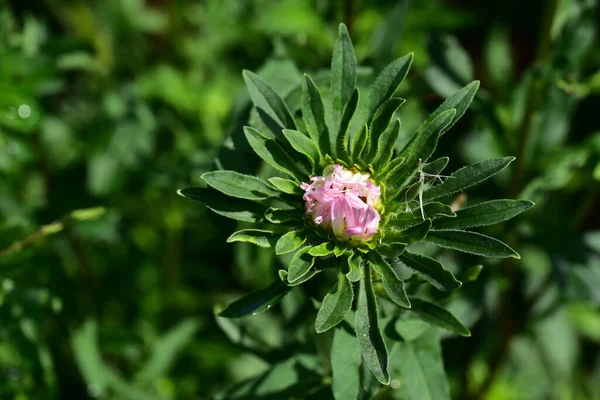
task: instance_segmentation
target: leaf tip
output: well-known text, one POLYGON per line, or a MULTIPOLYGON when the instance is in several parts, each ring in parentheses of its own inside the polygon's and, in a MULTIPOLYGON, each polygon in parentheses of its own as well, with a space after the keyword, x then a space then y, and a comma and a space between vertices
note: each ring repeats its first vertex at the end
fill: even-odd
POLYGON ((344 23, 340 23, 338 29, 338 35, 340 36, 344 35, 348 35, 348 31, 347 27, 344 23))

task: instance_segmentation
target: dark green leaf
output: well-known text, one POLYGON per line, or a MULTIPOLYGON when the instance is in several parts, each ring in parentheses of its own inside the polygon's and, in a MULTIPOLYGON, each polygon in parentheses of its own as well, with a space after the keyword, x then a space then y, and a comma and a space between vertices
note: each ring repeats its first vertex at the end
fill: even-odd
MULTIPOLYGON (((439 202, 431 202, 423 205, 423 213, 425 214, 425 218, 432 218, 437 216, 454 217, 456 215, 450 206, 439 202)), ((417 201, 410 203, 409 211, 394 214, 390 217, 399 223, 410 223, 416 221, 422 220, 421 211, 417 201), (414 203, 417 206, 413 206, 414 203)), ((433 221, 440 221, 437 219, 433 221)))
POLYGON ((390 381, 390 376, 388 370, 388 352, 379 327, 379 320, 376 299, 372 284, 371 269, 368 264, 364 264, 359 293, 356 314, 356 322, 355 324, 356 334, 363 359, 365 364, 378 380, 383 384, 387 385, 390 381))
POLYGON ((411 226, 408 228, 404 229, 404 223, 396 220, 390 220, 387 227, 386 236, 387 240, 395 242, 399 242, 409 244, 422 240, 428 233, 431 227, 431 219, 426 219, 418 224, 411 226))
POLYGON ((278 303, 292 288, 280 281, 276 281, 266 288, 257 290, 256 290, 230 304, 225 310, 221 311, 218 315, 225 318, 237 318, 249 315, 255 315, 263 312, 267 310, 272 306, 278 303))
POLYGON ((308 158, 310 163, 313 168, 320 163, 321 155, 319 150, 316 144, 308 137, 304 134, 298 131, 292 130, 283 130, 283 134, 289 142, 293 149, 299 153, 304 155, 308 158))
POLYGON ((382 135, 389 127, 391 121, 399 107, 405 102, 405 99, 394 97, 385 102, 377 109, 369 126, 369 133, 368 144, 365 156, 364 156, 369 163, 375 156, 378 148, 379 140, 382 135))
POLYGON ((506 200, 494 200, 477 204, 460 210, 456 212, 456 218, 448 219, 441 219, 434 222, 435 229, 459 229, 490 225, 510 219, 524 211, 529 209, 535 204, 529 201, 504 199, 506 200))
MULTIPOLYGON (((346 26, 340 23, 339 27, 338 38, 335 44, 332 57, 331 70, 331 93, 334 117, 336 129, 331 130, 337 134, 337 128, 341 119, 343 109, 350 99, 356 87, 356 59, 353 47, 346 26)), ((335 140, 330 140, 330 143, 335 144, 335 140)))
POLYGON ((271 247, 274 240, 274 236, 273 232, 265 230, 253 229, 245 229, 236 232, 231 235, 227 240, 228 243, 237 242, 248 242, 256 245, 260 247, 269 248, 271 247))
POLYGON ((283 193, 295 195, 296 194, 301 194, 302 192, 299 185, 294 181, 278 177, 274 177, 267 179, 271 184, 283 193))
POLYGON ((286 233, 278 240, 275 246, 275 250, 277 255, 287 254, 295 250, 303 244, 307 239, 305 231, 301 230, 295 230, 286 233))
POLYGON ((426 256, 412 253, 406 251, 398 257, 407 267, 429 282, 435 287, 440 290, 449 291, 459 288, 461 286, 461 282, 457 280, 451 272, 444 268, 442 264, 435 260, 426 256))
POLYGON ((360 392, 361 370, 360 371, 361 360, 361 356, 353 330, 344 326, 337 326, 334 332, 330 358, 332 371, 332 389, 335 400, 357 400, 360 392))
POLYGON ((357 87, 353 92, 351 97, 345 106, 337 136, 334 140, 335 150, 334 156, 341 158, 347 158, 348 151, 349 135, 348 128, 357 108, 359 101, 359 91, 357 87))
POLYGON ((450 312, 434 303, 415 298, 411 298, 411 310, 417 313, 420 318, 427 322, 462 336, 471 336, 470 331, 455 318, 450 312))
POLYGON ((471 164, 460 169, 451 174, 442 184, 435 186, 424 192, 423 201, 426 202, 436 199, 440 197, 452 194, 472 186, 487 179, 506 168, 514 159, 514 157, 503 157, 479 162, 471 164))
POLYGON ((506 258, 511 257, 520 259, 520 255, 503 242, 491 237, 479 233, 457 230, 453 230, 433 231, 432 229, 424 240, 438 246, 481 256, 496 258, 506 258))
POLYGON ((343 320, 351 308, 354 296, 351 283, 341 269, 338 269, 338 282, 330 292, 325 296, 315 321, 315 326, 317 333, 322 333, 333 327, 343 320))
POLYGON ((253 128, 249 127, 244 127, 244 132, 248 142, 257 155, 270 165, 276 169, 300 180, 305 179, 307 176, 306 172, 299 168, 297 164, 287 152, 273 140, 266 138, 253 128))
POLYGON ((243 76, 250 96, 256 108, 262 109, 265 113, 279 124, 282 129, 295 129, 296 127, 292 116, 287 106, 281 97, 276 93, 272 87, 257 75, 250 71, 244 69, 243 76))
POLYGON ((480 83, 479 81, 473 81, 462 88, 449 97, 428 117, 428 121, 434 119, 441 114, 451 109, 456 109, 456 114, 450 124, 445 127, 442 131, 442 135, 454 126, 458 120, 462 117, 471 103, 479 87, 480 83))
POLYGON ((434 181, 435 179, 439 179, 439 175, 447 165, 449 161, 449 157, 441 157, 429 163, 423 165, 421 170, 425 175, 424 180, 425 182, 434 181))
POLYGON ((377 252, 383 256, 389 258, 393 259, 398 257, 406 249, 407 245, 406 243, 393 242, 391 243, 386 243, 382 245, 377 248, 377 252))
POLYGON ((381 135, 378 140, 377 149, 372 163, 374 171, 380 171, 389 163, 392 158, 396 143, 400 133, 400 128, 401 124, 399 119, 395 119, 381 135))
POLYGON ((355 134, 351 139, 350 148, 350 155, 351 159, 355 162, 359 162, 361 160, 361 156, 367 142, 368 136, 368 128, 365 124, 365 126, 359 130, 355 134))
POLYGON ((370 90, 368 106, 369 112, 369 121, 380 106, 389 99, 394 96, 399 86, 405 78, 410 68, 413 58, 413 53, 408 53, 410 54, 397 59, 385 67, 376 79, 370 90))
POLYGON ((404 283, 397 275, 391 266, 380 255, 372 254, 369 259, 370 264, 381 277, 384 288, 389 298, 395 303, 402 307, 410 308, 411 304, 408 298, 404 287, 404 283))
POLYGON ((202 179, 209 185, 215 189, 229 196, 245 199, 254 200, 262 200, 271 197, 275 197, 279 195, 277 191, 270 187, 267 183, 256 177, 232 171, 213 171, 202 174, 202 179))
POLYGON ((265 208, 261 205, 251 201, 229 197, 211 188, 206 188, 192 187, 190 188, 180 189, 177 193, 182 196, 202 203, 208 208, 220 215, 237 220, 249 222, 259 222, 264 220, 264 216, 265 208))
POLYGON ((298 280, 299 280, 307 274, 310 270, 314 264, 314 259, 309 253, 311 246, 306 246, 295 253, 288 267, 288 282, 293 283, 298 280))
POLYGON ((324 107, 319 89, 309 76, 305 74, 302 90, 302 111, 303 119, 310 137, 318 146, 321 150, 323 154, 330 154, 329 135, 327 126, 325 120, 325 114, 324 107))

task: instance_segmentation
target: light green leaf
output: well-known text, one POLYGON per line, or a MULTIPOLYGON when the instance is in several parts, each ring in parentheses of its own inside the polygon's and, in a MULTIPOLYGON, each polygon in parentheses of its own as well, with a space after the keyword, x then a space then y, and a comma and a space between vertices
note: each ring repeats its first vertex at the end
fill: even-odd
POLYGON ((452 194, 472 186, 487 179, 506 168, 515 158, 513 157, 503 157, 479 162, 471 164, 460 169, 451 174, 442 184, 433 187, 423 193, 423 201, 426 202, 436 199, 440 197, 452 194))
POLYGON ((288 267, 288 282, 293 283, 308 274, 313 265, 315 260, 309 253, 311 246, 306 246, 295 253, 288 267))
POLYGON ((292 130, 283 130, 284 135, 294 150, 301 154, 305 155, 308 159, 313 168, 320 163, 321 155, 319 150, 317 146, 309 137, 302 133, 298 131, 292 130))
POLYGON ((270 208, 265 211, 265 218, 270 222, 276 224, 283 223, 295 220, 299 220, 302 216, 301 212, 297 210, 289 209, 282 209, 270 208))
POLYGON ((275 250, 277 255, 287 254, 297 249, 307 240, 306 233, 304 230, 295 230, 286 233, 278 240, 275 246, 275 250))
POLYGON ((450 109, 456 109, 456 114, 451 123, 442 130, 442 135, 453 127, 464 114, 473 100, 474 97, 480 85, 480 81, 473 81, 456 92, 449 97, 428 117, 428 121, 433 119, 450 109))
POLYGON ((310 251, 309 250, 309 254, 315 257, 324 257, 329 255, 333 253, 335 248, 335 243, 331 242, 326 242, 319 245, 312 247, 310 251))
POLYGON ((264 216, 265 208, 261 205, 249 200, 238 199, 227 196, 211 188, 206 188, 192 187, 190 188, 180 189, 177 193, 181 196, 200 202, 213 211, 218 214, 232 219, 249 222, 259 222, 264 220, 264 216))
POLYGON ((262 289, 256 290, 230 304, 225 310, 221 311, 218 315, 225 318, 239 318, 248 315, 255 315, 263 312, 267 310, 272 306, 278 303, 292 288, 277 280, 267 287, 262 289))
POLYGON ((247 126, 243 129, 248 142, 256 154, 274 168, 299 180, 306 179, 307 173, 298 167, 298 165, 286 151, 273 140, 266 138, 255 129, 247 126))
POLYGON ((261 200, 280 195, 277 191, 271 188, 267 183, 256 177, 239 173, 234 171, 214 171, 203 174, 201 177, 206 183, 215 189, 229 196, 251 200, 261 200))
POLYGON ((496 258, 506 258, 511 257, 520 259, 519 254, 503 242, 491 237, 479 233, 457 230, 452 230, 434 231, 432 229, 424 240, 438 246, 481 256, 496 258))
POLYGON ((357 87, 353 92, 348 102, 345 106, 337 136, 335 139, 335 151, 334 156, 346 159, 348 154, 348 149, 349 135, 348 128, 357 108, 359 101, 359 91, 357 87))
POLYGON ((364 157, 369 163, 376 156, 377 148, 381 136, 389 127, 392 119, 399 108, 405 101, 405 99, 393 97, 382 104, 375 113, 369 126, 369 135, 367 149, 364 157))
POLYGON ((422 320, 462 336, 471 336, 470 331, 455 318, 450 312, 434 303, 416 298, 411 298, 411 311, 414 311, 422 320))
POLYGON ((508 220, 532 207, 535 204, 529 201, 504 199, 506 200, 494 200, 477 204, 460 210, 456 212, 456 218, 448 219, 440 219, 434 222, 434 227, 436 230, 449 229, 459 229, 491 225, 500 222, 508 220))
POLYGON ((250 71, 244 69, 243 77, 252 101, 257 109, 261 109, 271 118, 280 125, 281 129, 295 129, 296 127, 292 116, 287 106, 283 100, 272 87, 257 75, 250 71))
POLYGON ((294 181, 278 177, 272 177, 267 180, 275 187, 282 192, 288 194, 301 194, 302 192, 299 185, 294 181))
POLYGON ((361 362, 361 356, 353 330, 345 326, 337 326, 334 332, 330 358, 332 371, 332 387, 333 395, 335 400, 357 400, 360 393, 361 372, 360 368, 361 362))
POLYGON ((446 291, 455 290, 461 286, 461 282, 457 280, 451 272, 444 268, 444 266, 436 260, 423 255, 416 254, 406 251, 399 256, 399 260, 403 262, 407 267, 426 280, 439 290, 446 291))
POLYGON ((316 318, 315 323, 316 332, 320 333, 324 332, 338 324, 344 319, 351 308, 354 296, 351 283, 341 269, 338 269, 338 282, 334 287, 325 297, 316 318))
POLYGON ((381 277, 385 291, 392 301, 402 307, 410 308, 411 304, 409 300, 404 287, 404 283, 397 275, 391 266, 380 256, 376 254, 372 254, 369 258, 369 263, 381 277))
POLYGON ((368 139, 368 128, 365 124, 365 126, 359 130, 355 134, 351 139, 350 146, 350 155, 351 159, 355 162, 359 162, 361 159, 362 153, 364 149, 368 139))
POLYGON ((395 119, 381 135, 378 140, 377 149, 372 163, 374 171, 380 171, 389 163, 392 158, 396 143, 399 137, 401 124, 399 119, 395 119))
POLYGON ((272 243, 274 242, 274 233, 270 231, 265 230, 253 229, 243 229, 232 234, 227 240, 228 243, 237 242, 248 242, 256 245, 260 247, 268 248, 272 247, 272 243))
POLYGON ((348 279, 352 282, 357 282, 361 279, 362 273, 362 264, 363 262, 361 254, 357 251, 354 251, 348 258, 349 271, 347 274, 348 279))
POLYGON ((288 286, 293 287, 300 285, 311 279, 316 275, 322 272, 321 270, 311 269, 309 272, 299 279, 295 280, 296 281, 291 282, 287 279, 288 273, 286 270, 280 270, 278 271, 280 279, 288 285, 288 286))
POLYGON ((390 376, 388 370, 388 352, 379 327, 379 320, 376 299, 372 284, 371 269, 368 264, 364 264, 358 299, 355 328, 358 341, 364 363, 379 381, 386 386, 390 381, 390 376))
POLYGON ((323 154, 330 154, 331 152, 329 141, 329 135, 327 126, 325 120, 325 113, 320 91, 314 82, 309 76, 305 74, 302 89, 302 116, 308 132, 313 141, 321 150, 323 154))
POLYGON ((395 94, 399 86, 405 78, 410 68, 413 58, 413 53, 408 53, 410 54, 397 59, 385 67, 378 76, 370 89, 368 107, 370 113, 369 118, 369 123, 378 108, 395 94))
MULTIPOLYGON (((350 99, 356 87, 356 58, 354 52, 353 46, 346 27, 344 24, 339 24, 338 38, 335 44, 332 57, 331 70, 331 93, 334 117, 335 125, 336 128, 329 132, 337 134, 339 123, 341 119, 343 109, 350 99)), ((335 140, 330 140, 330 144, 335 145, 335 140)))

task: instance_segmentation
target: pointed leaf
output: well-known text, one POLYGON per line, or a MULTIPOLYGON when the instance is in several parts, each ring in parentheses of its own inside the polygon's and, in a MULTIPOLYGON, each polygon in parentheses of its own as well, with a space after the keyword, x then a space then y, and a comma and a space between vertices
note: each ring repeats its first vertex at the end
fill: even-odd
POLYGON ((293 195, 300 194, 303 192, 298 184, 294 181, 278 177, 274 177, 267 179, 271 184, 279 190, 284 193, 293 195))
POLYGON ((459 229, 491 225, 500 222, 508 220, 532 207, 535 204, 529 201, 504 199, 506 200, 494 200, 477 204, 460 210, 456 212, 456 218, 448 219, 441 219, 434 222, 434 226, 436 230, 449 229, 459 229))
POLYGON ((345 106, 337 136, 334 141, 336 150, 334 155, 340 158, 347 159, 349 136, 348 128, 357 108, 359 101, 359 91, 357 87, 353 92, 351 97, 345 106))
POLYGON ((416 312, 421 319, 427 322, 440 327, 456 334, 467 337, 471 336, 470 330, 460 323, 450 312, 434 303, 416 298, 411 298, 411 305, 412 303, 411 311, 416 312))
MULTIPOLYGON (((331 93, 334 117, 335 125, 337 127, 342 116, 342 110, 351 97, 356 87, 356 58, 354 52, 353 46, 346 27, 343 23, 339 25, 338 38, 334 47, 331 66, 331 93)), ((337 128, 331 131, 337 133, 337 128)), ((330 141, 330 143, 335 143, 335 141, 330 141)))
POLYGON ((301 246, 307 239, 305 231, 301 230, 295 230, 286 233, 278 240, 275 246, 275 251, 277 255, 287 254, 295 250, 301 246))
POLYGON ((369 126, 369 135, 367 152, 365 156, 369 162, 375 157, 380 137, 388 128, 392 119, 399 108, 405 101, 405 99, 394 97, 385 102, 377 109, 369 126))
POLYGON ((399 260, 403 262, 407 267, 426 280, 439 290, 446 291, 450 291, 458 288, 461 286, 461 282, 457 280, 451 272, 444 268, 444 266, 436 260, 423 255, 416 254, 406 251, 399 256, 399 260))
POLYGON ((235 232, 227 239, 227 243, 238 242, 248 242, 256 245, 260 247, 268 248, 272 247, 275 238, 273 232, 265 230, 253 229, 246 229, 235 232))
POLYGON ((256 154, 271 166, 280 171, 298 179, 299 180, 305 179, 307 173, 301 169, 293 159, 289 155, 286 151, 273 140, 266 138, 253 128, 245 126, 244 131, 245 135, 248 142, 256 154))
POLYGON ((441 231, 430 231, 424 241, 434 244, 438 246, 481 256, 495 258, 506 258, 511 257, 520 259, 519 254, 503 242, 491 237, 479 233, 457 230, 445 230, 441 231))
POLYGON ((407 243, 393 242, 391 243, 386 243, 382 245, 377 248, 377 252, 381 255, 388 258, 393 259, 397 258, 407 248, 407 243))
POLYGON ((229 196, 245 199, 254 200, 262 200, 271 197, 276 197, 280 194, 266 183, 258 178, 233 171, 213 171, 203 174, 201 177, 208 185, 221 192, 229 196))
POLYGON ((284 270, 279 270, 279 275, 281 280, 287 284, 287 285, 292 287, 300 285, 304 283, 312 278, 316 275, 322 272, 321 270, 311 269, 310 271, 301 278, 293 282, 289 282, 287 278, 288 274, 288 272, 284 270))
POLYGON ((352 329, 345 326, 337 326, 334 332, 333 341, 331 349, 332 387, 333 395, 335 400, 357 400, 360 393, 361 369, 361 354, 356 342, 356 338, 352 329))
POLYGON ((260 108, 280 125, 281 129, 295 129, 296 127, 292 116, 287 106, 283 100, 271 86, 254 73, 245 69, 242 74, 251 98, 256 108, 260 108))
POLYGON ((365 148, 368 138, 368 128, 366 125, 359 130, 355 134, 351 139, 350 148, 350 157, 355 163, 361 161, 362 152, 365 148))
POLYGON ((418 224, 411 226, 408 228, 404 229, 404 224, 400 221, 394 220, 390 220, 387 227, 386 238, 391 241, 411 244, 422 240, 428 233, 431 227, 431 219, 426 219, 418 224))
POLYGON ((464 114, 471 103, 479 87, 480 83, 479 81, 473 81, 462 88, 449 97, 428 117, 428 120, 433 120, 439 115, 451 109, 456 109, 456 114, 451 123, 442 130, 442 135, 454 126, 464 114))
POLYGON ((429 163, 423 165, 421 171, 426 175, 424 181, 426 182, 433 181, 438 178, 439 175, 447 165, 449 161, 449 157, 441 157, 429 163))
POLYGON ((387 166, 391 159, 400 133, 400 128, 401 124, 399 119, 395 119, 381 135, 378 140, 376 152, 372 163, 374 170, 378 171, 387 166))
POLYGON ((237 318, 249 315, 255 315, 263 312, 267 310, 272 306, 278 303, 292 288, 280 281, 276 281, 266 288, 254 291, 230 304, 227 308, 218 314, 220 317, 229 318, 237 318))
POLYGON ((361 254, 357 251, 355 251, 349 256, 348 261, 349 271, 347 274, 348 279, 352 282, 357 282, 361 279, 362 273, 362 259, 361 254))
POLYGON ((316 318, 315 323, 316 332, 320 333, 324 332, 338 324, 344 319, 351 308, 354 296, 351 283, 341 269, 338 269, 338 282, 334 287, 325 297, 316 318))
POLYGON ((318 145, 323 154, 330 154, 329 135, 327 126, 325 120, 325 113, 320 91, 314 82, 309 76, 305 74, 302 90, 302 116, 308 132, 314 143, 318 145))
POLYGON ((390 376, 388 370, 388 352, 379 327, 379 322, 376 299, 372 286, 371 267, 366 263, 363 267, 363 271, 359 293, 356 314, 356 322, 355 324, 356 334, 364 363, 379 381, 386 386, 390 381, 390 376))
MULTIPOLYGON (((432 218, 438 216, 451 217, 455 217, 456 215, 450 206, 439 202, 431 202, 423 205, 423 211, 425 215, 425 218, 432 218)), ((411 206, 408 211, 392 215, 391 218, 399 223, 410 223, 418 221, 422 221, 422 216, 417 201, 410 203, 411 206), (414 203, 417 206, 413 206, 414 203)), ((435 219, 433 224, 435 225, 437 221, 441 221, 445 219, 435 219)))
POLYGON ((292 130, 283 130, 284 135, 294 150, 301 154, 305 155, 308 159, 310 163, 313 168, 320 162, 321 156, 320 152, 316 144, 308 137, 304 134, 298 131, 292 130))
POLYGON ((409 300, 404 287, 404 283, 397 275, 391 266, 379 255, 372 255, 369 259, 370 264, 381 277, 384 288, 388 296, 393 302, 402 307, 410 308, 411 304, 409 300))
POLYGON ((178 190, 178 194, 184 197, 200 202, 213 211, 218 214, 236 220, 250 222, 259 222, 264 220, 264 216, 265 208, 261 205, 252 201, 242 199, 238 199, 227 196, 211 188, 206 188, 192 187, 178 190))
POLYGON ((300 279, 308 273, 314 264, 314 259, 309 253, 311 246, 306 246, 295 253, 288 267, 288 280, 291 284, 300 279))
POLYGON ((452 194, 472 186, 487 179, 506 168, 515 158, 513 157, 503 157, 479 162, 471 164, 460 169, 451 174, 451 178, 446 179, 444 183, 434 186, 423 193, 423 201, 426 202, 436 199, 440 197, 452 194))
POLYGON ((368 107, 370 113, 369 120, 370 121, 376 110, 385 102, 389 99, 394 96, 399 86, 405 78, 410 68, 413 58, 413 53, 408 53, 410 54, 397 59, 384 68, 375 81, 370 90, 369 96, 368 107))

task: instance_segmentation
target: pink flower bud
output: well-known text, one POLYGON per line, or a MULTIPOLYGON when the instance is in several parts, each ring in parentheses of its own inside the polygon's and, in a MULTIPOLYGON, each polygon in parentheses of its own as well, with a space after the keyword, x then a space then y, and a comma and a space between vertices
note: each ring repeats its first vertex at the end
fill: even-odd
POLYGON ((337 164, 325 168, 322 176, 317 176, 310 178, 311 183, 302 183, 301 187, 305 192, 303 197, 306 207, 306 212, 315 224, 326 230, 330 231, 337 237, 345 240, 360 241, 366 241, 372 238, 379 229, 380 216, 377 210, 381 193, 380 187, 372 183, 368 174, 346 170, 341 165, 337 164))

